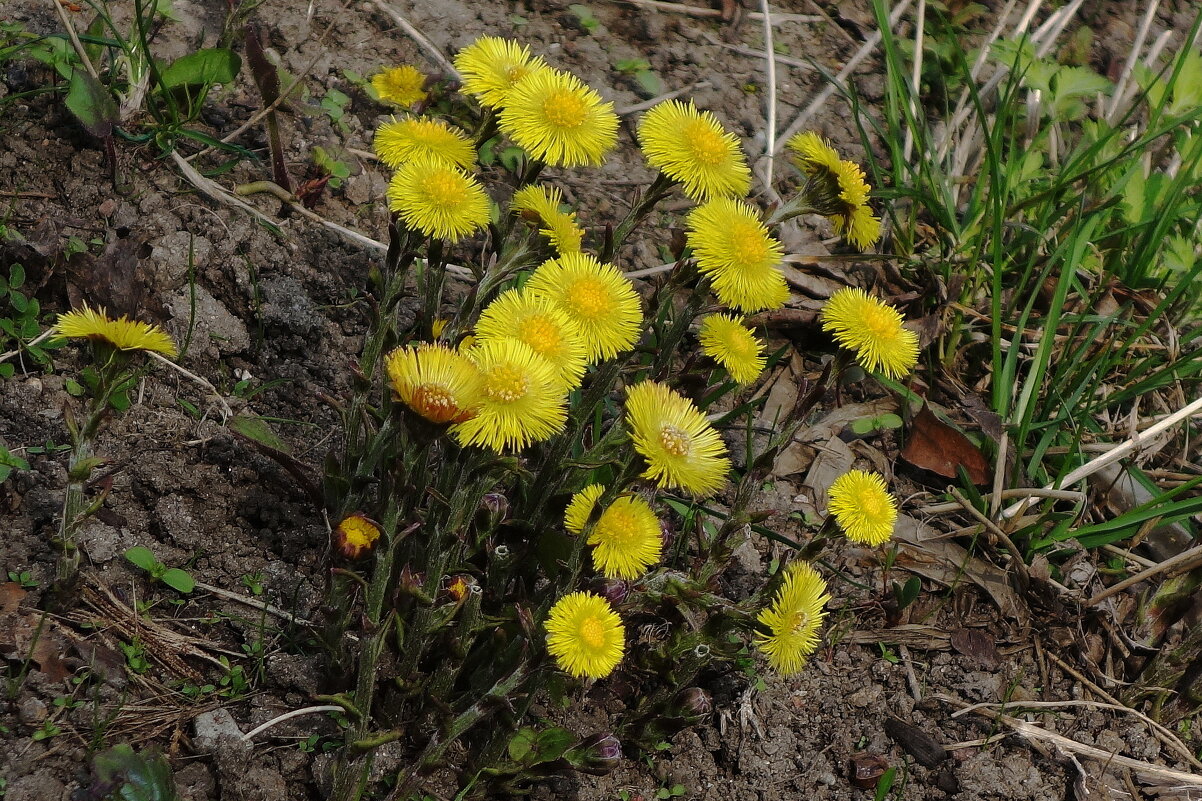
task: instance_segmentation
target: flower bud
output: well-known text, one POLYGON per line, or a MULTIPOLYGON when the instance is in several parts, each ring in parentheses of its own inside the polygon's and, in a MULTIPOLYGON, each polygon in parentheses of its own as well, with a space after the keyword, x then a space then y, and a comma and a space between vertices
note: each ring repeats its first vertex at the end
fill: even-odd
POLYGON ((456 604, 462 604, 473 590, 478 590, 478 586, 474 578, 468 575, 457 575, 450 578, 447 587, 447 591, 456 604))
POLYGON ((619 579, 599 578, 592 583, 591 591, 609 601, 611 605, 618 606, 625 601, 629 593, 629 582, 619 579))
POLYGON ((377 524, 365 516, 359 513, 355 513, 342 520, 338 525, 334 533, 335 546, 342 555, 354 561, 370 552, 381 535, 381 530, 377 524))
POLYGON ((498 493, 487 493, 481 500, 475 516, 476 528, 482 532, 490 532, 508 519, 509 503, 505 495, 498 493))
POLYGON ((659 519, 662 547, 663 552, 668 552, 673 544, 675 536, 675 529, 670 521, 662 517, 659 519))
POLYGON ((614 735, 607 733, 597 733, 586 738, 566 755, 571 764, 579 771, 596 776, 605 776, 619 766, 623 758, 621 744, 614 735))
POLYGON ((691 687, 680 691, 673 699, 670 705, 668 715, 681 718, 691 725, 699 722, 712 712, 712 701, 710 695, 699 687, 691 687))

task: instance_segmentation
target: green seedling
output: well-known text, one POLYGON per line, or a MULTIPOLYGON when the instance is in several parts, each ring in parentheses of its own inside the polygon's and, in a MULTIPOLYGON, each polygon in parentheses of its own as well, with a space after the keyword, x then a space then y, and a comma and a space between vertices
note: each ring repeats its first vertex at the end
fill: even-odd
POLYGON ((651 70, 651 64, 645 59, 639 58, 617 60, 614 64, 614 69, 621 74, 631 78, 635 83, 641 96, 648 97, 656 97, 664 93, 664 84, 657 74, 651 70))
POLYGON ((61 728, 55 723, 53 719, 46 719, 41 725, 31 736, 34 741, 42 741, 50 739, 57 736, 62 733, 61 728))
POLYGON ((119 646, 126 659, 126 663, 130 670, 137 674, 144 674, 150 667, 150 662, 144 646, 140 641, 136 640, 130 643, 119 643, 119 646))
POLYGON ((33 577, 32 573, 28 571, 8 571, 7 575, 10 581, 18 584, 22 589, 32 589, 37 587, 38 583, 33 577))
POLYGON ((590 35, 594 35, 601 31, 603 27, 590 8, 584 4, 573 3, 568 6, 568 10, 575 18, 576 22, 580 28, 590 35))
POLYGON ((903 421, 898 415, 891 413, 885 413, 880 415, 853 420, 850 425, 852 432, 859 436, 866 436, 884 431, 902 428, 903 421))
POLYGON ((188 572, 178 568, 169 568, 157 560, 152 551, 142 546, 135 546, 125 552, 126 560, 149 573, 152 580, 161 582, 181 593, 191 593, 195 588, 195 581, 188 572))

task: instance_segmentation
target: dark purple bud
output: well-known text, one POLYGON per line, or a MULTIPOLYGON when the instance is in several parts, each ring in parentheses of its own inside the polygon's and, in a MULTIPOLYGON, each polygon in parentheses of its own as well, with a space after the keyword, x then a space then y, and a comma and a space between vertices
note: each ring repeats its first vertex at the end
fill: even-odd
POLYGON ((665 552, 669 551, 675 538, 675 531, 670 521, 661 517, 659 521, 660 524, 662 547, 665 552))
POLYGON ((503 494, 497 493, 488 493, 482 498, 476 514, 476 526, 483 531, 491 531, 504 522, 508 518, 509 502, 503 494))
POLYGON ((615 736, 609 733, 597 733, 586 738, 569 753, 569 760, 577 770, 596 776, 603 776, 611 772, 619 766, 623 758, 621 744, 615 736))
POLYGON ((591 589, 594 593, 603 597, 615 606, 622 604, 629 595, 629 583, 623 580, 617 579, 600 578, 593 582, 591 589))
POLYGON ((712 712, 712 701, 710 695, 699 687, 690 687, 679 692, 672 701, 670 714, 682 718, 691 724, 699 722, 712 712))

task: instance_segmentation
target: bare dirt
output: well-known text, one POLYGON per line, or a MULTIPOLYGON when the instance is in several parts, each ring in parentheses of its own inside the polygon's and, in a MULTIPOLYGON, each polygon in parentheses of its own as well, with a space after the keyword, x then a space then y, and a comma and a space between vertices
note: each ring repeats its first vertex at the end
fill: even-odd
MULTIPOLYGON (((0 704, 0 769, 6 801, 71 799, 87 782, 87 757, 99 742, 158 746, 171 759, 181 799, 322 799, 330 757, 297 746, 311 735, 337 736, 335 723, 318 715, 291 721, 245 747, 226 738, 311 701, 331 684, 305 649, 304 629, 287 617, 317 620, 327 561, 327 527, 289 475, 220 426, 218 408, 192 383, 159 369, 137 386, 132 407, 106 427, 98 451, 111 460, 112 494, 82 537, 88 576, 77 608, 40 626, 39 604, 53 577, 55 532, 65 483, 65 411, 79 403, 66 391, 82 357, 68 346, 48 373, 24 363, 0 388, 0 436, 31 465, 0 487, 5 520, 0 569, 31 574, 25 594, 10 583, 0 595, 0 652, 10 672, 0 704), (288 615, 276 617, 202 588, 181 602, 124 561, 123 551, 139 544, 209 586, 248 597, 247 576, 261 583, 265 600, 288 615), (223 698, 221 658, 242 666, 254 689, 223 698), (137 673, 120 646, 142 644, 149 664, 137 673), (99 678, 75 687, 69 677, 89 667, 99 678), (31 651, 40 656, 14 681, 31 651)), ((957 705, 1080 698, 1080 684, 1042 657, 1046 646, 1076 665, 1077 623, 1055 605, 1018 616, 957 572, 953 556, 931 569, 921 599, 899 616, 888 610, 879 555, 850 549, 834 554, 829 642, 803 673, 790 679, 733 671, 705 676, 716 712, 651 758, 628 760, 610 776, 561 778, 534 789, 535 798, 651 798, 680 784, 686 799, 871 798, 873 791, 853 787, 854 766, 874 754, 897 770, 893 797, 1027 800, 1128 797, 1130 777, 1006 735, 1004 727, 972 714, 954 717, 957 705), (931 741, 943 746, 988 739, 930 757, 931 741)), ((377 254, 292 214, 262 194, 249 201, 281 225, 277 236, 248 215, 199 196, 152 145, 118 141, 115 184, 98 143, 80 129, 55 95, 8 103, 0 127, 0 184, 8 229, 19 231, 43 257, 39 295, 47 309, 63 310, 80 297, 124 311, 148 310, 190 346, 182 362, 241 405, 272 419, 298 458, 317 465, 331 444, 337 417, 320 398, 343 396, 364 326, 355 299, 377 254), (87 242, 88 254, 67 261, 60 256, 69 236, 87 242), (234 396, 239 381, 262 390, 247 399, 234 396)), ((741 136, 748 152, 763 151, 765 123, 762 23, 744 13, 738 24, 604 2, 589 4, 598 26, 587 26, 563 2, 419 2, 396 5, 441 53, 451 54, 483 33, 519 38, 626 109, 646 100, 614 65, 624 59, 645 58, 668 90, 681 88, 741 136)), ((267 1, 256 13, 284 67, 305 84, 282 118, 293 173, 304 174, 313 148, 366 150, 384 111, 346 77, 401 62, 438 67, 372 3, 267 1), (351 98, 338 122, 320 106, 334 89, 351 98)), ((782 533, 802 535, 796 515, 823 507, 813 489, 857 460, 891 473, 898 443, 888 434, 794 447, 761 501, 782 533)), ((779 9, 800 16, 775 28, 778 52, 837 73, 873 30, 866 2, 795 2, 779 9)), ((1180 767, 1140 721, 1095 708, 1067 706, 1032 719, 1048 729, 1116 754, 1180 767)), ((629 113, 620 154, 598 170, 561 176, 586 225, 612 219, 627 208, 635 185, 651 178, 635 150, 629 113)), ((385 170, 351 156, 352 175, 315 205, 317 214, 380 239, 386 235, 385 170)), ((862 283, 879 268, 847 260, 827 260, 829 229, 805 224, 792 232, 789 249, 812 257, 795 278, 794 308, 812 311, 839 283, 862 283)), ((164 27, 155 50, 167 58, 216 41, 224 4, 175 0, 179 20, 164 27)), ((261 105, 246 74, 213 97, 202 120, 215 137, 231 131, 261 105)), ((781 129, 826 85, 817 69, 781 62, 777 89, 781 129)), ((805 346, 776 377, 771 397, 782 406, 803 376, 816 376, 817 327, 804 325, 775 336, 805 346)), ((583 733, 603 729, 622 703, 602 681, 582 697, 566 722, 583 733)), ((843 152, 862 154, 847 105, 833 98, 810 121, 843 152)), ((60 30, 50 5, 0 1, 0 16, 41 34, 60 30)), ((764 574, 773 549, 758 541, 740 550, 728 580, 735 590, 764 574)), ((869 108, 882 100, 883 78, 874 56, 857 71, 852 82, 869 108)), ((671 233, 652 230, 618 259, 624 270, 659 264, 655 239, 671 233)), ((22 74, 11 67, 0 92, 11 93, 50 79, 47 71, 28 64, 22 74)), ((227 186, 268 177, 267 165, 242 163, 216 180, 227 186)), ((256 125, 239 142, 263 155, 266 134, 256 125)), ((928 563, 904 546, 898 565, 918 569, 928 563)), ((538 705, 535 717, 563 722, 563 713, 538 705)), ((405 755, 385 747, 381 769, 405 755)), ((455 792, 436 779, 431 795, 455 792)))

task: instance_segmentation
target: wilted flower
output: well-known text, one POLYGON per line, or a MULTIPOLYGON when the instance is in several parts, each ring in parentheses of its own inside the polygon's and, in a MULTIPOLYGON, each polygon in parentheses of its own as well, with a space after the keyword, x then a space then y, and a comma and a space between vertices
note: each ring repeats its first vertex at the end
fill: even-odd
POLYGON ((116 319, 109 319, 103 307, 93 309, 84 304, 80 308, 59 315, 56 325, 59 334, 68 338, 83 338, 103 343, 123 351, 134 351, 138 350, 159 353, 170 358, 178 356, 178 350, 170 335, 158 326, 131 319, 124 315, 116 319))
POLYGON ((799 133, 788 141, 787 146, 795 155, 795 161, 808 180, 799 197, 810 209, 831 219, 837 233, 862 250, 872 245, 880 236, 880 221, 872 213, 867 204, 869 188, 862 169, 853 162, 839 159, 835 150, 817 133, 811 131, 799 133))
POLYGON ((828 490, 828 509, 849 540, 872 546, 878 546, 888 541, 892 536, 897 517, 897 507, 894 498, 888 493, 884 480, 877 474, 859 470, 850 470, 835 480, 828 490))
POLYGON ((363 515, 357 513, 344 518, 338 525, 334 533, 335 546, 346 558, 354 560, 370 552, 381 535, 381 531, 378 525, 363 515))

